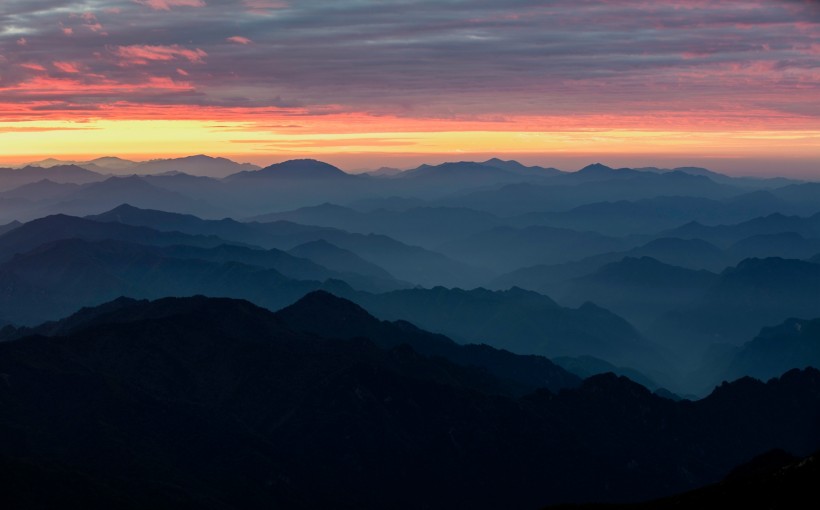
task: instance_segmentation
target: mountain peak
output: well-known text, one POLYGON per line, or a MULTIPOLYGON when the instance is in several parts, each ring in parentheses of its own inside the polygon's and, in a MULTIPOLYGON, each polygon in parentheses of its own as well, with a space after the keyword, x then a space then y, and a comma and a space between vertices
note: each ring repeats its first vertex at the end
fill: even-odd
POLYGON ((363 308, 350 301, 323 290, 317 290, 307 294, 293 304, 280 310, 276 314, 288 324, 299 325, 306 330, 325 336, 345 336, 344 330, 350 330, 365 327, 371 327, 380 322, 363 308), (321 317, 321 321, 316 321, 315 317, 321 317))
POLYGON ((604 173, 614 171, 614 169, 608 166, 601 163, 594 163, 584 167, 577 172, 586 174, 593 173, 604 173))
POLYGON ((228 179, 239 178, 285 178, 296 179, 305 178, 309 179, 324 178, 334 178, 351 177, 351 175, 328 163, 313 159, 294 159, 271 165, 262 169, 253 171, 244 171, 228 176, 228 179))
POLYGON ((348 175, 337 167, 328 163, 314 159, 295 159, 271 165, 260 170, 259 172, 285 174, 290 175, 313 176, 348 175))

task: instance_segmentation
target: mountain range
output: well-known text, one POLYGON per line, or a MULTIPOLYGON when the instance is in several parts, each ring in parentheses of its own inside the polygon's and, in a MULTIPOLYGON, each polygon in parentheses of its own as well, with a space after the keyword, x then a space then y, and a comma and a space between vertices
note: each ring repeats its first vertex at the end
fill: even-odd
POLYGON ((593 376, 576 387, 555 392, 543 388, 516 398, 489 372, 420 353, 406 344, 383 348, 398 332, 336 302, 326 311, 327 297, 320 293, 274 315, 243 301, 200 297, 146 301, 118 300, 33 330, 31 335, 0 343, 0 403, 0 466, 18 482, 3 496, 15 501, 56 501, 77 493, 86 507, 262 508, 271 506, 305 508, 331 503, 338 508, 446 508, 466 504, 474 508, 535 507, 563 502, 632 501, 666 496, 719 480, 735 466, 774 447, 808 456, 820 443, 817 433, 820 371, 796 369, 766 383, 750 379, 723 384, 704 400, 676 402, 657 396, 625 378, 612 375, 593 376), (359 318, 335 338, 323 338, 320 331, 300 332, 313 316, 348 314, 359 318), (396 498, 408 486, 425 487, 396 498), (34 490, 48 482, 50 491, 34 490))
POLYGON ((596 162, 572 172, 497 158, 439 163, 353 174, 324 161, 297 158, 261 167, 200 155, 144 162, 108 157, 87 161, 44 160, 21 168, 0 169, 0 470, 3 507, 166 508, 543 508, 557 505, 686 508, 742 502, 778 506, 811 492, 820 432, 820 184, 777 178, 734 177, 696 166, 619 168, 596 162))

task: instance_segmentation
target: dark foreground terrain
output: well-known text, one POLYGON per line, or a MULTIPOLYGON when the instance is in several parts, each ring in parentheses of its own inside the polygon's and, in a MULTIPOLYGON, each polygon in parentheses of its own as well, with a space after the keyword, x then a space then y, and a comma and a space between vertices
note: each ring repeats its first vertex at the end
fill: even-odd
MULTIPOLYGON (((718 482, 737 466, 775 447, 805 457, 820 447, 820 371, 795 369, 767 382, 746 378, 723 384, 701 401, 676 401, 658 396, 626 378, 605 373, 580 381, 543 359, 490 350, 483 357, 401 322, 380 322, 353 304, 320 291, 275 314, 242 300, 195 297, 139 301, 122 299, 82 311, 62 321, 30 329, 6 328, 0 348, 0 459, 6 508, 165 508, 536 508, 565 502, 632 502, 668 496, 718 482)), ((714 486, 681 498, 690 508, 704 500, 726 501, 740 480, 714 486)), ((791 488, 767 477, 777 492, 791 488)))

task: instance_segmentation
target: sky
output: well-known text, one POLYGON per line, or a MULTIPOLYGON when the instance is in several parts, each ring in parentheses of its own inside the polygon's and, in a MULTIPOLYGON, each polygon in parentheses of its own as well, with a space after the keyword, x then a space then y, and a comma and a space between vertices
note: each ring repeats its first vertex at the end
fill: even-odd
POLYGON ((91 0, 1 0, 0 5, 0 163, 16 163, 48 157, 79 159, 113 155, 139 160, 204 153, 263 164, 299 157, 316 157, 351 170, 498 156, 570 170, 596 160, 615 166, 676 166, 697 164, 732 173, 820 176, 820 0, 653 1, 635 0, 91 0))

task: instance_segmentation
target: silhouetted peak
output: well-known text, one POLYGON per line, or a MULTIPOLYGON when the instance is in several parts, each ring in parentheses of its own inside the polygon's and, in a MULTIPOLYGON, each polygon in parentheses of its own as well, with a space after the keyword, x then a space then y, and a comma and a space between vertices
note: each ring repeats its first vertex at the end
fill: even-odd
POLYGON ((208 160, 206 161, 215 160, 219 160, 228 161, 224 158, 218 157, 212 157, 207 155, 201 154, 196 154, 198 155, 187 156, 189 157, 180 158, 180 159, 192 161, 203 160, 208 160))
POLYGON ((116 308, 117 317, 107 317, 106 321, 121 322, 128 322, 147 319, 159 319, 171 316, 184 315, 195 315, 204 319, 209 318, 219 321, 229 321, 241 318, 249 319, 251 315, 272 316, 273 313, 246 300, 240 299, 208 297, 201 295, 186 297, 167 297, 151 301, 145 300, 131 300, 123 297, 100 306, 108 310, 116 308))
POLYGON ((53 226, 74 225, 82 224, 89 220, 61 213, 50 215, 27 222, 21 226, 30 229, 35 229, 39 227, 53 226))
POLYGON ((601 174, 611 172, 615 170, 608 166, 601 163, 594 163, 584 167, 578 171, 578 173, 589 174, 601 174))
POLYGON ((271 331, 281 330, 281 323, 272 312, 242 299, 218 298, 197 295, 189 297, 170 297, 149 301, 121 297, 97 306, 84 308, 72 315, 59 321, 49 322, 27 331, 50 336, 61 335, 102 325, 135 323, 145 321, 162 321, 173 319, 169 323, 180 321, 187 321, 207 329, 219 328, 232 334, 239 334, 238 330, 267 328, 271 331))
POLYGON ((325 308, 330 308, 339 309, 344 308, 355 313, 371 316, 363 308, 348 300, 337 296, 325 290, 316 290, 307 294, 293 304, 282 310, 303 308, 318 310, 325 308))
POLYGON ((707 398, 719 401, 733 401, 742 400, 744 396, 757 394, 762 388, 766 384, 758 379, 748 376, 744 376, 732 381, 724 381, 713 389, 707 398))
POLYGON ((529 170, 530 168, 523 164, 515 160, 503 160, 499 158, 492 158, 488 160, 483 162, 482 164, 487 166, 491 166, 495 168, 499 168, 505 170, 519 171, 522 170, 529 170))
POLYGON ((142 212, 143 209, 133 206, 128 203, 124 203, 102 214, 112 214, 133 213, 142 212))
POLYGON ((338 168, 330 164, 314 159, 295 159, 271 165, 255 172, 245 172, 249 175, 270 176, 305 177, 333 177, 348 176, 345 172, 338 168))
POLYGON ((338 327, 345 326, 349 327, 356 324, 380 322, 360 306, 346 299, 337 296, 324 290, 318 290, 309 293, 293 304, 278 311, 277 315, 283 318, 289 323, 293 320, 308 321, 320 321, 326 327, 335 325, 338 327))
POLYGON ((196 216, 185 214, 164 211, 156 209, 140 208, 127 203, 123 203, 115 208, 97 215, 93 215, 87 216, 87 219, 98 221, 108 221, 121 219, 156 218, 188 218, 198 220, 196 216))

